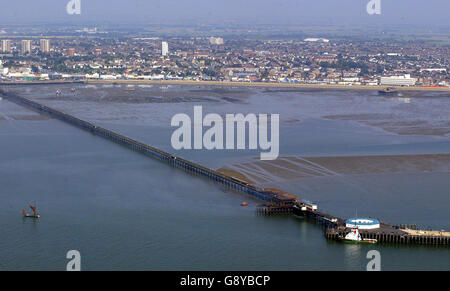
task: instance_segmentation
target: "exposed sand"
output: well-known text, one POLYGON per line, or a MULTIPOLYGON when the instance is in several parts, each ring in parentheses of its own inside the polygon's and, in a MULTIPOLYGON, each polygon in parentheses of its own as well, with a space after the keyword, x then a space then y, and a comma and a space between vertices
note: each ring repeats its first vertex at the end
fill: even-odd
POLYGON ((277 160, 271 161, 252 160, 252 161, 229 165, 219 169, 220 172, 232 176, 250 183, 264 183, 285 180, 303 178, 322 176, 330 176, 364 174, 408 173, 437 172, 450 172, 450 154, 426 154, 422 155, 397 155, 375 156, 310 157, 306 158, 298 157, 281 157, 277 160))
POLYGON ((189 87, 189 90, 175 90, 162 87, 158 87, 139 85, 128 88, 128 86, 115 86, 111 84, 107 86, 85 85, 77 87, 73 93, 70 86, 61 87, 53 86, 46 87, 42 86, 35 86, 32 91, 27 91, 28 87, 24 86, 11 88, 10 90, 22 96, 34 98, 38 100, 42 99, 59 102, 90 102, 104 104, 106 103, 111 104, 116 103, 131 104, 186 103, 190 102, 197 103, 203 102, 218 103, 241 103, 245 102, 245 98, 249 96, 251 91, 244 89, 218 88, 220 87, 205 89, 189 87), (55 93, 57 89, 61 90, 61 94, 58 97, 55 93))
MULTIPOLYGON (((262 113, 271 110, 280 114, 282 125, 297 125, 307 119, 316 118, 345 121, 352 121, 400 135, 417 135, 450 136, 450 90, 437 91, 425 86, 424 91, 414 90, 418 88, 404 88, 395 96, 385 96, 369 90, 351 91, 339 90, 331 91, 335 86, 310 85, 288 84, 254 83, 244 84, 233 82, 214 82, 212 87, 210 82, 116 80, 118 81, 90 81, 86 84, 64 84, 41 86, 5 86, 5 90, 12 91, 20 95, 94 121, 124 121, 132 123, 150 123, 155 126, 155 121, 167 126, 169 117, 194 104, 206 104, 220 114, 240 112, 262 113), (63 93, 56 97, 57 88, 63 93), (188 86, 171 86, 175 84, 188 86)), ((355 89, 359 86, 345 86, 345 89, 355 89)))
POLYGON ((450 133, 450 122, 446 121, 432 123, 426 120, 421 120, 419 116, 417 120, 398 120, 398 117, 392 114, 347 114, 343 115, 327 115, 322 118, 338 120, 348 120, 360 122, 371 126, 378 127, 390 132, 402 135, 423 135, 444 136, 450 133))
MULTIPOLYGON (((258 87, 289 88, 324 89, 364 90, 382 90, 389 86, 377 85, 374 86, 370 85, 351 85, 353 86, 345 85, 323 84, 303 84, 289 83, 267 82, 241 82, 219 81, 205 81, 183 80, 87 80, 86 83, 97 84, 148 84, 171 85, 195 85, 224 86, 258 87)), ((70 84, 75 82, 60 80, 52 81, 28 81, 0 82, 0 85, 21 85, 44 84, 70 84)), ((398 91, 450 91, 450 87, 434 87, 413 86, 409 87, 397 87, 398 91)))
MULTIPOLYGON (((381 90, 386 88, 388 86, 375 85, 377 86, 357 85, 350 86, 346 85, 316 84, 302 84, 288 83, 266 82, 233 82, 211 81, 201 81, 179 80, 89 80, 88 83, 101 84, 113 83, 122 84, 160 84, 183 85, 201 85, 224 86, 262 87, 291 88, 329 89, 337 89, 360 90, 381 90)), ((398 90, 403 91, 450 91, 450 87, 430 87, 414 86, 412 87, 399 87, 398 90)))
POLYGON ((23 120, 32 121, 43 120, 47 120, 52 119, 48 116, 44 115, 12 115, 11 118, 15 120, 23 120))
POLYGON ((0 116, 0 121, 5 120, 16 120, 33 121, 39 121, 52 119, 50 117, 43 115, 7 115, 5 116, 0 116))

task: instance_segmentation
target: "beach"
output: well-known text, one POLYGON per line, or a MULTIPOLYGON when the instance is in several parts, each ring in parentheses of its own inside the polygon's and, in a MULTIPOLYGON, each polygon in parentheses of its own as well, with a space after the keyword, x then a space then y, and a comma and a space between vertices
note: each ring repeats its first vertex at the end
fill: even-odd
MULTIPOLYGON (((242 82, 220 81, 211 81, 179 80, 157 80, 125 79, 127 80, 119 79, 105 80, 89 79, 83 82, 90 84, 121 84, 140 85, 144 84, 153 85, 175 85, 198 86, 223 86, 246 87, 282 88, 292 88, 311 89, 315 90, 319 89, 328 90, 383 90, 391 86, 381 85, 351 85, 329 84, 313 84, 293 83, 271 82, 242 82)), ((395 89, 401 91, 437 91, 450 92, 450 87, 446 86, 400 86, 395 89)), ((44 85, 53 84, 66 84, 71 83, 71 81, 59 80, 54 80, 50 81, 21 81, 7 82, 9 81, 0 82, 0 85, 36 85, 40 84, 44 85)), ((78 83, 78 81, 73 83, 78 83)))

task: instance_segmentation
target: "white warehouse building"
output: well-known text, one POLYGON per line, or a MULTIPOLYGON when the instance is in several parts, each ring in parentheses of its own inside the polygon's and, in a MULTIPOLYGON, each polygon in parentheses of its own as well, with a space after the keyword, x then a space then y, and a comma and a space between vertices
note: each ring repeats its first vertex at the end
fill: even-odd
POLYGON ((402 76, 395 76, 385 77, 381 77, 380 82, 381 85, 394 86, 413 86, 416 84, 416 80, 415 78, 411 78, 410 74, 406 74, 402 76))
POLYGON ((322 38, 308 38, 304 39, 304 42, 323 42, 328 43, 329 41, 328 39, 322 38))

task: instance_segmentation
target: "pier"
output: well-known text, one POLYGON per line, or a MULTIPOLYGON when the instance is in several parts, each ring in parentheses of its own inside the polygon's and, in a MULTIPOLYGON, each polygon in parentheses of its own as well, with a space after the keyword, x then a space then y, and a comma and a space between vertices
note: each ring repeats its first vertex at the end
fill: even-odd
MULTIPOLYGON (((363 239, 376 239, 378 243, 387 244, 404 244, 425 245, 446 246, 450 245, 450 236, 445 232, 435 232, 432 234, 422 231, 422 233, 411 233, 409 229, 397 229, 389 224, 384 224, 379 229, 373 230, 358 230, 363 239)), ((325 231, 326 238, 332 240, 339 240, 339 238, 345 236, 348 231, 344 228, 330 228, 325 231)))
MULTIPOLYGON (((345 220, 320 211, 315 204, 275 188, 261 188, 250 184, 246 182, 200 165, 125 136, 106 129, 63 112, 9 92, 0 89, 0 94, 4 99, 65 122, 98 136, 116 143, 190 173, 211 180, 228 188, 251 196, 263 202, 257 209, 257 215, 289 215, 293 214, 316 222, 324 227, 326 239, 339 240, 350 231, 345 225, 345 220)), ((415 244, 426 245, 450 245, 450 233, 443 231, 418 231, 416 226, 406 225, 398 226, 382 223, 380 229, 366 230, 361 230, 360 234, 364 238, 376 239, 380 243, 415 244)))
POLYGON ((223 185, 233 190, 245 193, 257 199, 265 202, 282 203, 293 203, 292 199, 283 196, 246 183, 246 182, 227 176, 216 171, 202 166, 193 162, 184 159, 117 133, 95 125, 89 122, 82 120, 71 115, 17 95, 12 93, 6 92, 0 89, 0 94, 4 99, 29 108, 33 110, 47 115, 53 118, 60 120, 96 135, 114 142, 146 155, 167 163, 177 168, 183 169, 184 171, 207 178, 215 182, 223 185))

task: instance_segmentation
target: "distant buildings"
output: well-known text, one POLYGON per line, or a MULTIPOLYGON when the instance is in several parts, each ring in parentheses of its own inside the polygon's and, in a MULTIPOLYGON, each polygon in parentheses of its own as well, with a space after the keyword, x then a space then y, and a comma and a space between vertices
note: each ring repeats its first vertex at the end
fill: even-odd
POLYGON ((31 53, 31 40, 22 40, 21 43, 21 51, 22 55, 24 55, 28 53, 31 53))
POLYGON ((40 42, 40 51, 44 53, 49 53, 50 51, 50 40, 46 39, 41 39, 40 42))
POLYGON ((306 42, 321 42, 328 43, 329 41, 328 39, 320 38, 307 38, 303 40, 306 42))
POLYGON ((446 73, 447 71, 447 69, 445 68, 424 68, 426 69, 421 69, 420 72, 425 72, 423 71, 429 72, 433 72, 446 73))
POLYGON ((6 53, 11 53, 11 40, 2 40, 1 43, 1 52, 6 53))
POLYGON ((97 32, 97 28, 95 27, 93 28, 85 28, 78 30, 75 31, 81 33, 96 34, 97 32))
POLYGON ((330 46, 324 39, 314 38, 305 41, 279 40, 265 40, 241 38, 231 39, 224 44, 222 37, 193 37, 189 39, 129 38, 125 39, 95 38, 65 38, 50 42, 43 35, 41 41, 24 41, 21 47, 21 39, 0 39, 4 53, 0 52, 0 58, 4 59, 4 74, 11 78, 31 77, 33 68, 42 68, 51 74, 61 74, 66 78, 77 78, 170 79, 251 82, 279 82, 313 84, 406 86, 447 86, 450 82, 450 64, 447 47, 421 43, 410 46, 399 44, 374 41, 363 43, 339 42, 330 46), (44 55, 36 52, 47 52, 53 53, 44 55), (32 58, 28 57, 30 51, 34 53, 32 58), (387 55, 399 52, 396 56, 387 55), (169 40, 171 46, 169 54, 169 40))
POLYGON ((73 57, 74 56, 76 51, 75 50, 74 48, 69 48, 68 51, 68 53, 67 53, 69 57, 73 57))
POLYGON ((416 83, 416 79, 410 77, 410 74, 406 74, 402 76, 395 76, 385 77, 381 77, 380 82, 381 85, 394 86, 414 86, 416 83))
POLYGON ((324 62, 329 63, 334 63, 338 61, 337 57, 331 56, 318 56, 320 57, 315 57, 314 60, 315 62, 320 63, 324 62))
POLYGON ((211 45, 223 45, 224 43, 224 42, 223 38, 217 37, 210 37, 209 41, 211 45))
POLYGON ((97 48, 93 50, 93 54, 97 56, 101 55, 103 51, 102 50, 101 48, 97 48))
POLYGON ((161 47, 162 45, 162 51, 161 49, 162 55, 163 56, 167 56, 169 52, 169 50, 168 43, 164 41, 163 40, 161 47))

